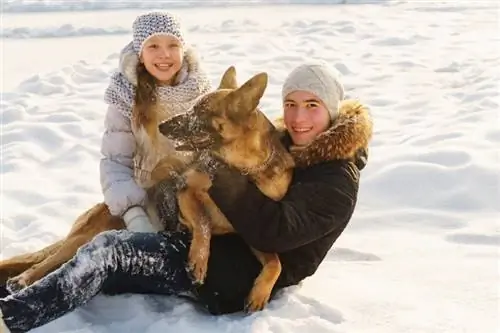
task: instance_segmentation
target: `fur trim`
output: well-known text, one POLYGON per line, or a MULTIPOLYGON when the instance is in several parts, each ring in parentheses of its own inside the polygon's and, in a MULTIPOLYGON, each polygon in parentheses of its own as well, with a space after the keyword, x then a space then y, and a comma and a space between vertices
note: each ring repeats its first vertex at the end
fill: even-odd
POLYGON ((123 50, 120 54, 119 67, 119 71, 124 74, 128 81, 137 87, 137 78, 136 69, 139 62, 139 58, 133 48, 130 42, 123 50))
MULTIPOLYGON (((297 166, 305 167, 327 161, 342 159, 354 159, 359 149, 367 149, 373 134, 373 126, 371 116, 367 107, 356 100, 345 100, 340 103, 339 114, 328 130, 321 134, 310 144, 304 147, 290 146, 290 151, 294 159, 297 166)), ((275 120, 275 125, 279 131, 286 131, 286 127, 282 118, 275 120)))
MULTIPOLYGON (((120 54, 119 69, 120 72, 123 73, 127 80, 135 86, 137 86, 137 76, 136 69, 139 62, 139 58, 129 43, 120 54)), ((179 83, 186 79, 189 73, 194 71, 198 69, 199 65, 199 60, 198 56, 193 48, 187 47, 184 53, 184 58, 183 65, 180 71, 180 75, 177 76, 177 83, 179 83)))

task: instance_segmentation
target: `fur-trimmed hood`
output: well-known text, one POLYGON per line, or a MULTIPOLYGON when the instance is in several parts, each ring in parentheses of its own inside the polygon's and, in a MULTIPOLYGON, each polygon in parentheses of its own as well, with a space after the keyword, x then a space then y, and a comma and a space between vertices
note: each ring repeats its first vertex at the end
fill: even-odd
MULTIPOLYGON (((284 139, 298 167, 305 167, 323 162, 335 160, 348 159, 354 160, 360 158, 360 155, 366 155, 372 136, 373 128, 372 119, 367 107, 361 103, 355 100, 345 100, 340 103, 339 114, 328 130, 318 136, 312 143, 307 146, 303 147, 294 146, 288 136, 282 117, 274 123, 279 130, 284 132, 284 139)), ((356 161, 358 165, 360 161, 356 161)))

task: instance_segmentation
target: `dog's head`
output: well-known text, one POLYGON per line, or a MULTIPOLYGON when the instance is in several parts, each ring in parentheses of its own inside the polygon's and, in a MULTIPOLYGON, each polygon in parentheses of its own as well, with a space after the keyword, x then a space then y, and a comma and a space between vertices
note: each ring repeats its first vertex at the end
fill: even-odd
POLYGON ((231 66, 225 72, 217 89, 200 97, 191 110, 186 113, 175 116, 165 121, 159 125, 160 132, 168 138, 177 143, 176 149, 180 151, 184 150, 195 151, 206 149, 216 150, 238 138, 244 137, 255 125, 261 115, 257 108, 267 86, 268 77, 266 73, 259 73, 239 87, 237 85, 235 68, 231 66))

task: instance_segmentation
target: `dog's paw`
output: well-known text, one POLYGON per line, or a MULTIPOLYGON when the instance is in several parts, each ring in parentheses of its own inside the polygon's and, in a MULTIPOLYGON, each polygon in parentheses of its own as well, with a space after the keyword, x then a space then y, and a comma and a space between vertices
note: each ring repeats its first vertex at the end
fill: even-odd
POLYGON ((195 284, 202 285, 206 277, 208 266, 208 257, 201 251, 194 250, 190 250, 188 264, 188 272, 190 273, 195 284))
POLYGON ((202 265, 195 263, 190 263, 188 267, 188 273, 189 273, 194 284, 199 286, 204 284, 204 282, 206 275, 206 269, 204 269, 202 265))
POLYGON ((264 283, 260 282, 261 281, 256 281, 247 299, 245 306, 245 312, 255 312, 260 311, 264 309, 268 303, 270 298, 272 288, 271 288, 264 283))
POLYGON ((22 274, 8 279, 6 283, 6 289, 12 294, 17 292, 25 288, 29 285, 27 281, 24 278, 22 274))

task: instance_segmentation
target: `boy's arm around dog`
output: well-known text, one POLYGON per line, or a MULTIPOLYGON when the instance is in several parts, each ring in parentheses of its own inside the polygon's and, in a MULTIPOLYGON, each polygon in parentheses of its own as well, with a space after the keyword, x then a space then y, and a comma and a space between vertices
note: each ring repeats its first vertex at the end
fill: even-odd
POLYGON ((291 186, 282 201, 274 201, 266 196, 250 181, 245 178, 233 186, 245 186, 244 192, 233 201, 226 198, 227 190, 217 187, 217 181, 210 190, 210 195, 232 224, 236 231, 251 247, 264 252, 275 252, 280 253, 295 249, 319 239, 330 233, 343 230, 347 224, 355 207, 358 188, 359 173, 358 169, 353 163, 345 161, 331 161, 304 168, 299 168, 295 170, 291 186))

